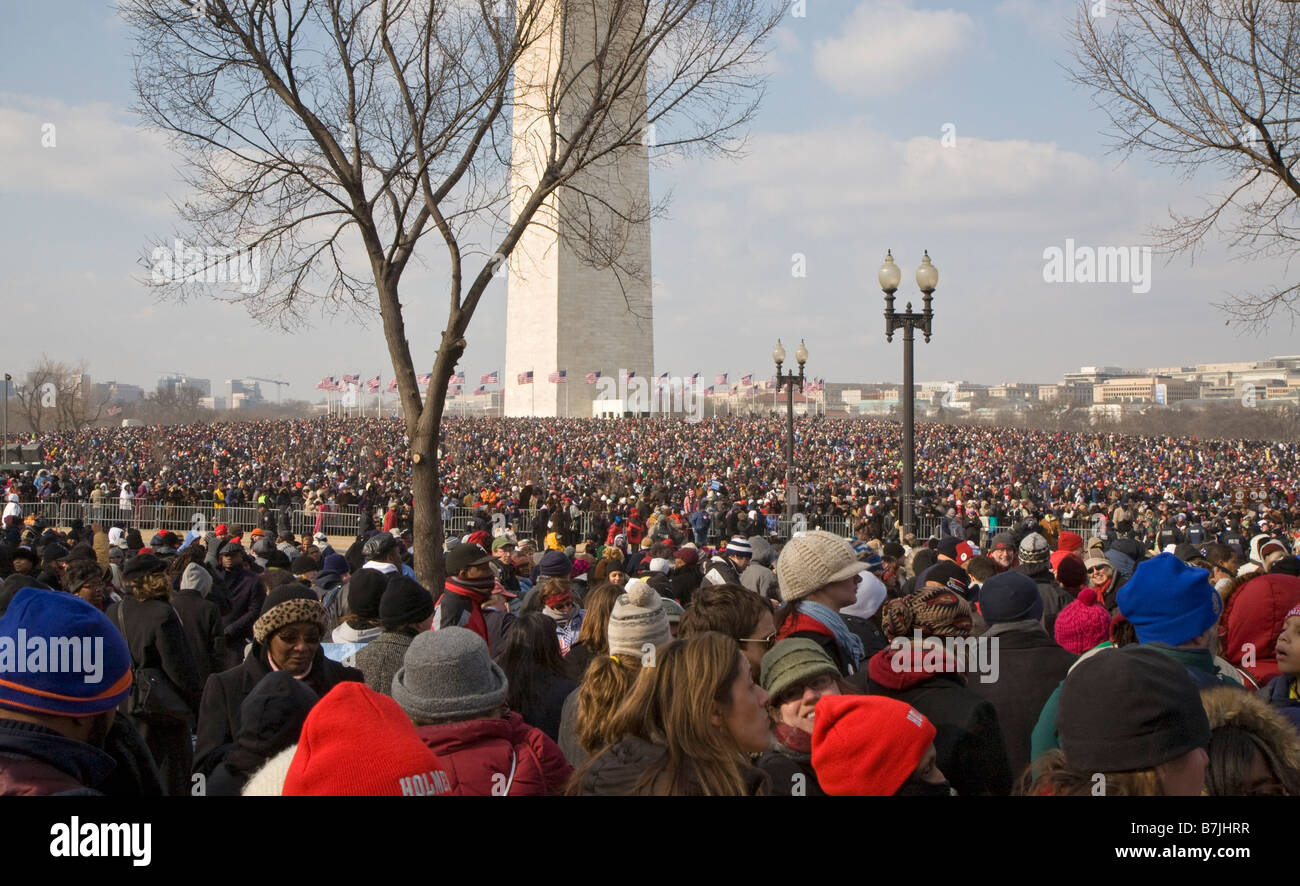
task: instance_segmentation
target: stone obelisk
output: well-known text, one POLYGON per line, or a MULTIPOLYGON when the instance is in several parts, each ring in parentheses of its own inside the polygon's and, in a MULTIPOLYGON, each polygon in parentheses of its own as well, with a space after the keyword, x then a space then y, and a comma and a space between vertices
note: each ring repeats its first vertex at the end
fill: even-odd
MULTIPOLYGON (((549 197, 509 258, 505 363, 502 383, 506 416, 592 416, 599 385, 585 382, 594 371, 617 383, 620 370, 648 380, 653 379, 653 343, 650 253, 648 137, 595 162, 549 197), (549 381, 554 372, 566 371, 566 383, 549 381), (521 383, 520 374, 532 372, 532 384, 521 383)), ((611 34, 610 7, 630 6, 598 0, 546 0, 540 18, 541 38, 531 45, 515 66, 511 184, 511 223, 533 193, 554 143, 562 146, 589 108, 596 34, 611 34)), ((611 125, 621 131, 646 129, 644 74, 636 89, 628 90, 610 113, 611 125)))

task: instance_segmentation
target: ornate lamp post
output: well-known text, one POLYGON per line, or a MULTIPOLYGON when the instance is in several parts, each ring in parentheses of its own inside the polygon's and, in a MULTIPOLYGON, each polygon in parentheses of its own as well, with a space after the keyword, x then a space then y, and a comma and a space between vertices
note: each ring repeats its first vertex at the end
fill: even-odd
POLYGON ((793 480, 794 419, 793 406, 793 391, 796 386, 803 392, 805 382, 804 367, 808 357, 807 347, 802 340, 795 354, 799 369, 798 373, 782 373, 782 366, 786 359, 786 352, 779 338, 772 354, 776 367, 776 379, 778 390, 783 387, 787 389, 787 430, 786 453, 785 508, 788 523, 792 521, 797 505, 797 492, 793 480))
POLYGON ((903 536, 915 531, 914 513, 914 434, 915 428, 914 403, 913 356, 914 331, 920 328, 927 344, 931 338, 933 313, 931 304, 933 291, 937 288, 938 273, 926 251, 916 274, 916 282, 923 295, 924 310, 919 313, 913 312, 910 301, 902 313, 894 310, 894 297, 901 280, 901 271, 895 263, 891 251, 887 251, 887 257, 878 274, 878 279, 885 296, 886 339, 892 343, 893 332, 901 328, 904 334, 903 419, 903 462, 901 532, 903 536))

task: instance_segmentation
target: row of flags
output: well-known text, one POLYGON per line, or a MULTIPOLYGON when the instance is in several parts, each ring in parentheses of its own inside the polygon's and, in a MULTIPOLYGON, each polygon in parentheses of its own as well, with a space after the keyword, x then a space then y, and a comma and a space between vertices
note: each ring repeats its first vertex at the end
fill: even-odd
MULTIPOLYGON (((716 375, 714 385, 704 389, 705 395, 722 394, 747 394, 776 389, 776 377, 770 377, 760 385, 755 383, 752 373, 742 376, 738 383, 728 386, 729 372, 716 375)), ((360 374, 345 374, 341 378, 325 377, 316 386, 318 390, 343 392, 353 389, 361 390, 360 374)), ((500 384, 499 370, 481 376, 479 386, 472 392, 476 395, 487 394, 489 386, 500 384)), ((457 372, 449 379, 447 389, 449 394, 455 396, 460 394, 467 382, 465 372, 457 372)), ((819 394, 825 391, 825 380, 816 378, 805 382, 804 394, 819 394)), ((380 375, 376 375, 365 382, 365 391, 370 394, 380 394, 383 387, 380 375)), ((555 384, 567 384, 567 370, 557 370, 548 375, 548 382, 555 384)), ((516 384, 521 385, 534 384, 534 371, 517 373, 516 384)), ((427 389, 431 382, 431 372, 417 376, 417 384, 422 389, 427 389)), ((586 374, 585 379, 586 384, 595 384, 603 375, 599 370, 586 374)), ((669 373, 665 372, 656 378, 656 386, 661 388, 669 381, 669 373)), ((395 393, 398 389, 397 378, 392 378, 386 386, 387 393, 395 393)), ((623 371, 620 379, 626 383, 636 376, 635 371, 623 371)), ((692 386, 698 383, 701 373, 696 372, 689 380, 692 386)))

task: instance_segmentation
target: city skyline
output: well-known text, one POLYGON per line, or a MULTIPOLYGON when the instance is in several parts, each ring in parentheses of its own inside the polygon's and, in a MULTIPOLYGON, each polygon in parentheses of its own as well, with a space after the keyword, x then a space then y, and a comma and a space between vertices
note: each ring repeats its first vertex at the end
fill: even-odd
MULTIPOLYGON (((783 23, 771 45, 769 94, 752 125, 745 160, 701 161, 651 168, 652 196, 675 195, 667 216, 653 223, 655 372, 771 375, 770 352, 777 338, 809 341, 811 376, 890 380, 901 376, 901 347, 885 344, 876 269, 891 248, 905 276, 898 303, 920 300, 911 276, 925 248, 939 269, 934 342, 917 347, 916 377, 977 382, 1051 381, 1084 364, 1160 366, 1247 360, 1296 351, 1289 319, 1281 318, 1260 334, 1229 326, 1212 304, 1231 292, 1280 280, 1283 260, 1233 261, 1216 240, 1196 260, 1145 256, 1145 229, 1217 189, 1205 174, 1184 183, 1167 169, 1106 154, 1106 119, 1064 75, 1069 7, 1040 0, 936 3, 872 0, 813 7, 783 23), (1106 276, 1105 250, 1136 250, 1127 281, 1106 276), (1077 273, 1079 255, 1091 255, 1093 274, 1077 273), (873 38, 887 20, 889 39, 873 38), (911 63, 923 51, 933 64, 911 63)), ((129 113, 131 72, 127 34, 107 3, 58 10, 10 1, 1 4, 12 23, 0 62, 0 187, 12 209, 0 223, 0 257, 8 270, 10 324, 57 335, 15 335, 6 345, 5 370, 20 378, 43 354, 68 363, 85 358, 96 377, 147 380, 162 366, 184 366, 197 377, 228 378, 234 365, 253 376, 288 380, 284 398, 313 400, 321 374, 392 372, 376 317, 362 330, 350 316, 314 317, 312 325, 279 330, 258 326, 241 308, 212 299, 183 305, 158 303, 142 282, 150 238, 168 238, 176 222, 170 201, 183 199, 178 157, 129 113), (54 126, 52 145, 42 145, 46 124, 54 126)), ((430 248, 402 287, 406 300, 418 300, 409 329, 418 372, 430 369, 445 304, 445 267, 430 248)), ((505 274, 489 288, 459 368, 473 378, 504 367, 505 274)), ((232 273, 261 271, 257 262, 242 260, 232 273)), ((600 318, 589 319, 590 335, 601 335, 600 318)))

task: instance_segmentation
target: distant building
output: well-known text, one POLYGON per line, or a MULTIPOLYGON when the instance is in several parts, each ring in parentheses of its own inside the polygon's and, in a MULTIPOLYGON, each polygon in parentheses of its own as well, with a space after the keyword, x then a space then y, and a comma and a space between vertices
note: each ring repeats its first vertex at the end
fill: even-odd
POLYGON ((260 404, 264 401, 259 382, 250 378, 237 378, 233 379, 226 379, 226 401, 231 409, 249 408, 260 404))
POLYGON ((1178 401, 1200 398, 1201 383, 1178 380, 1168 376, 1146 376, 1134 378, 1115 378, 1094 386, 1094 404, 1100 405, 1121 404, 1157 404, 1168 405, 1178 401))
POLYGON ((142 387, 113 381, 95 384, 91 388, 95 402, 102 400, 110 404, 123 405, 132 403, 144 398, 145 392, 142 387))
POLYGON ((211 383, 209 379, 196 378, 183 374, 168 374, 159 378, 156 389, 160 392, 165 391, 169 393, 176 394, 187 388, 197 389, 203 399, 212 397, 211 383))

